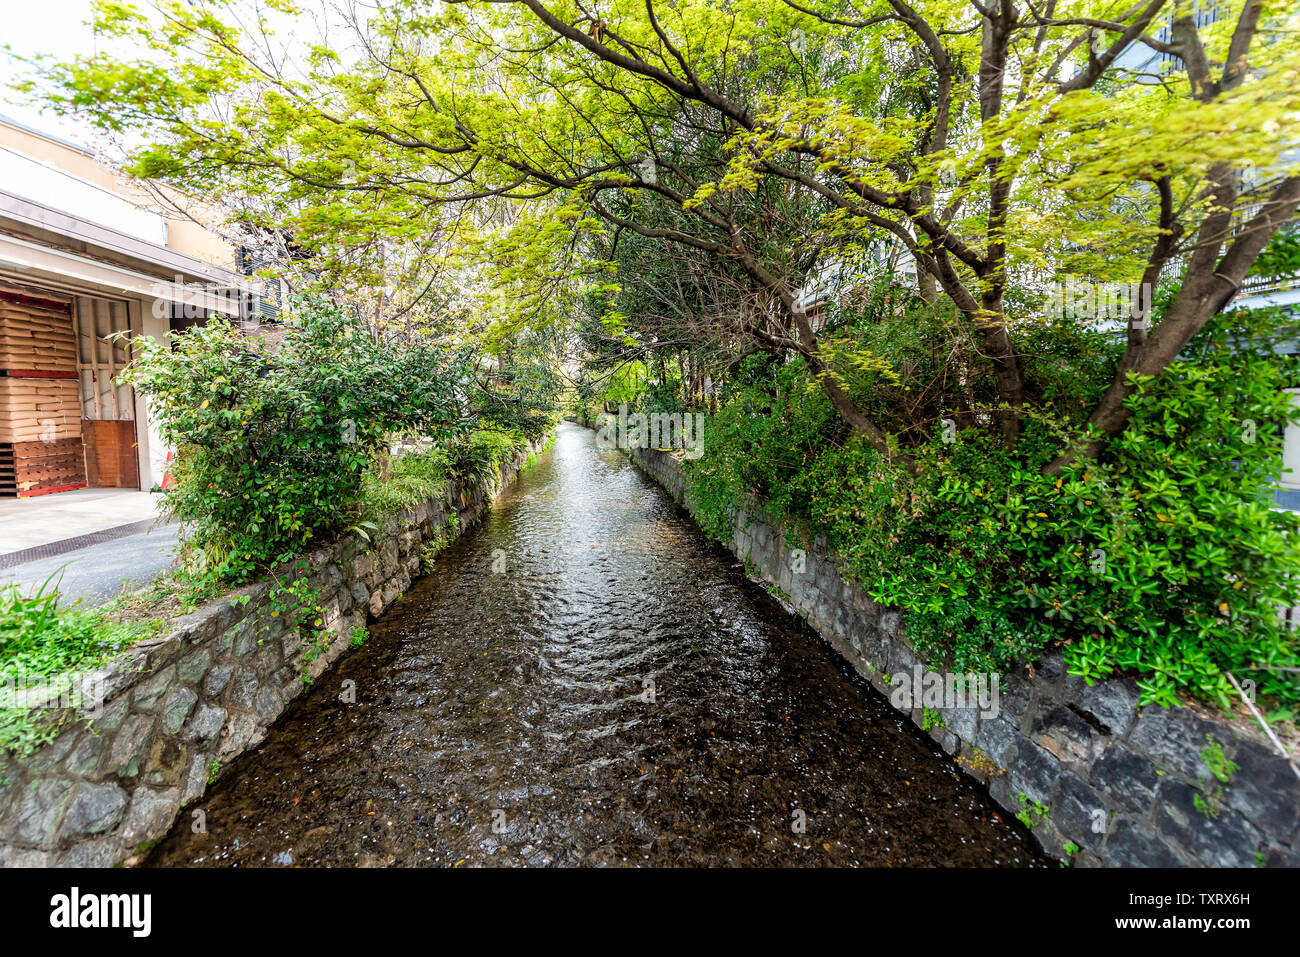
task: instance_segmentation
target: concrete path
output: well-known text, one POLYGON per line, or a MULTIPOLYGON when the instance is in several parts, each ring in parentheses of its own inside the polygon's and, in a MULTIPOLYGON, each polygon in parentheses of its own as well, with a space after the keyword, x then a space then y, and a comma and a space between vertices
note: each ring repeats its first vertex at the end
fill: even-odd
POLYGON ((84 606, 95 606, 105 603, 129 588, 133 589, 148 583, 161 572, 172 567, 178 527, 174 523, 49 557, 26 562, 0 570, 0 582, 15 581, 26 589, 34 590, 62 569, 59 590, 67 604, 79 598, 84 606))
POLYGON ((138 588, 172 566, 177 538, 177 525, 158 525, 157 512, 159 496, 145 492, 117 489, 90 489, 22 499, 0 500, 0 583, 15 581, 26 590, 35 590, 54 575, 66 603, 79 599, 86 606, 101 605, 129 588, 138 588))
POLYGON ((0 499, 0 556, 22 550, 157 517, 160 495, 131 489, 105 488, 54 493, 26 498, 0 499))

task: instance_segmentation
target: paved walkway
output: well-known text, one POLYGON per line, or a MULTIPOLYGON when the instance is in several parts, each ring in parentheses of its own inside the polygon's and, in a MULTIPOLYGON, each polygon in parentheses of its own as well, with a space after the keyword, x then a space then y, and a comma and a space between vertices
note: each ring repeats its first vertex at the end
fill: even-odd
POLYGON ((87 489, 42 495, 29 498, 0 499, 0 557, 7 554, 156 517, 160 495, 129 489, 104 489, 87 489))
POLYGON ((65 601, 81 600, 84 605, 100 605, 125 590, 147 583, 172 564, 177 538, 177 526, 158 524, 157 511, 159 496, 150 493, 119 489, 89 489, 21 499, 0 500, 0 582, 15 581, 26 589, 36 589, 54 575, 65 601))

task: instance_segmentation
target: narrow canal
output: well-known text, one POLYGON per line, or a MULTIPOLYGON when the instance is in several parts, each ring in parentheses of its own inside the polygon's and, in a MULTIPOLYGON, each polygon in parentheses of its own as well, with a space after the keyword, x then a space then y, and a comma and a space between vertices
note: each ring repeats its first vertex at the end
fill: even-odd
POLYGON ((1030 837, 798 619, 787 614, 621 453, 596 449, 592 432, 564 422, 555 444, 379 623, 364 647, 346 657, 292 705, 258 750, 239 759, 149 855, 151 866, 398 865, 1043 865, 1030 837), (205 811, 207 833, 192 833, 192 810, 205 811), (344 681, 355 681, 355 704, 339 700, 344 681))

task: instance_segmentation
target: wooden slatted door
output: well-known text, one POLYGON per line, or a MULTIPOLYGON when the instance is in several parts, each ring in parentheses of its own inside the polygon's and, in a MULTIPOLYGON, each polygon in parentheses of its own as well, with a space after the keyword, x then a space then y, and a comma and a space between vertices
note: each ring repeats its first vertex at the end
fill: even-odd
POLYGON ((139 488, 138 460, 136 450, 134 421, 84 420, 83 425, 87 482, 91 488, 139 488))
POLYGON ((92 487, 140 488, 133 397, 130 387, 114 381, 130 360, 126 343, 111 337, 113 333, 129 331, 130 323, 126 302, 78 296, 75 302, 77 334, 77 359, 83 420, 82 427, 88 484, 92 487))

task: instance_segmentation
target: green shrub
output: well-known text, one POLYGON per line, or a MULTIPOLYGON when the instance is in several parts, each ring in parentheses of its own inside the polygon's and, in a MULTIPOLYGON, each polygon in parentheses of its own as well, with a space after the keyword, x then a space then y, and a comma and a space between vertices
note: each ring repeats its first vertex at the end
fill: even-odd
POLYGON ((451 471, 462 478, 478 481, 491 481, 496 477, 501 466, 527 447, 527 442, 521 433, 484 429, 473 432, 452 448, 451 471))
POLYGON ((559 399, 565 384, 554 356, 566 346, 551 335, 519 329, 513 337, 509 348, 493 355, 492 376, 477 381, 467 397, 478 428, 521 435, 528 441, 535 441, 550 431, 562 411, 559 399))
POLYGON ((360 493, 362 519, 377 522, 403 509, 428 500, 444 501, 451 472, 452 453, 444 448, 435 447, 422 452, 409 453, 396 458, 380 457, 373 461, 362 477, 360 493))
MULTIPOLYGON (((1042 470, 1077 430, 1068 401, 1026 415, 1027 426, 1013 447, 983 429, 968 429, 946 444, 936 420, 928 443, 912 448, 915 472, 885 462, 866 442, 844 433, 829 404, 798 362, 767 369, 756 359, 737 376, 727 406, 711 421, 703 458, 687 465, 694 500, 705 526, 721 539, 729 536, 732 511, 751 493, 764 500, 796 536, 827 535, 830 546, 877 601, 905 609, 910 642, 935 660, 951 654, 959 671, 1000 671, 1033 657, 1054 639, 1065 640, 1070 671, 1092 681, 1120 671, 1137 677, 1144 701, 1171 704, 1182 691, 1227 705, 1235 696, 1224 672, 1252 678, 1261 694, 1289 704, 1299 701, 1297 637, 1278 621, 1278 608, 1300 603, 1300 516, 1270 508, 1270 489, 1280 471, 1281 425, 1298 417, 1281 390, 1292 382, 1292 363, 1275 355, 1272 345, 1284 331, 1273 315, 1220 316, 1164 375, 1143 384, 1130 401, 1132 424, 1096 461, 1074 467, 1057 479, 1042 470)), ((1109 360, 1101 348, 1061 359, 1057 385, 1065 392, 1082 389, 1109 360)))
POLYGON ((467 372, 464 357, 426 344, 380 340, 355 328, 345 316, 329 303, 307 300, 298 304, 284 333, 274 344, 247 337, 226 321, 215 320, 172 335, 170 344, 143 337, 132 341, 137 357, 123 376, 152 402, 164 440, 176 447, 176 487, 166 493, 165 508, 184 523, 184 556, 189 564, 225 581, 243 582, 264 567, 291 558, 314 540, 350 523, 366 471, 390 431, 417 430, 444 442, 466 428, 456 390, 467 372))

